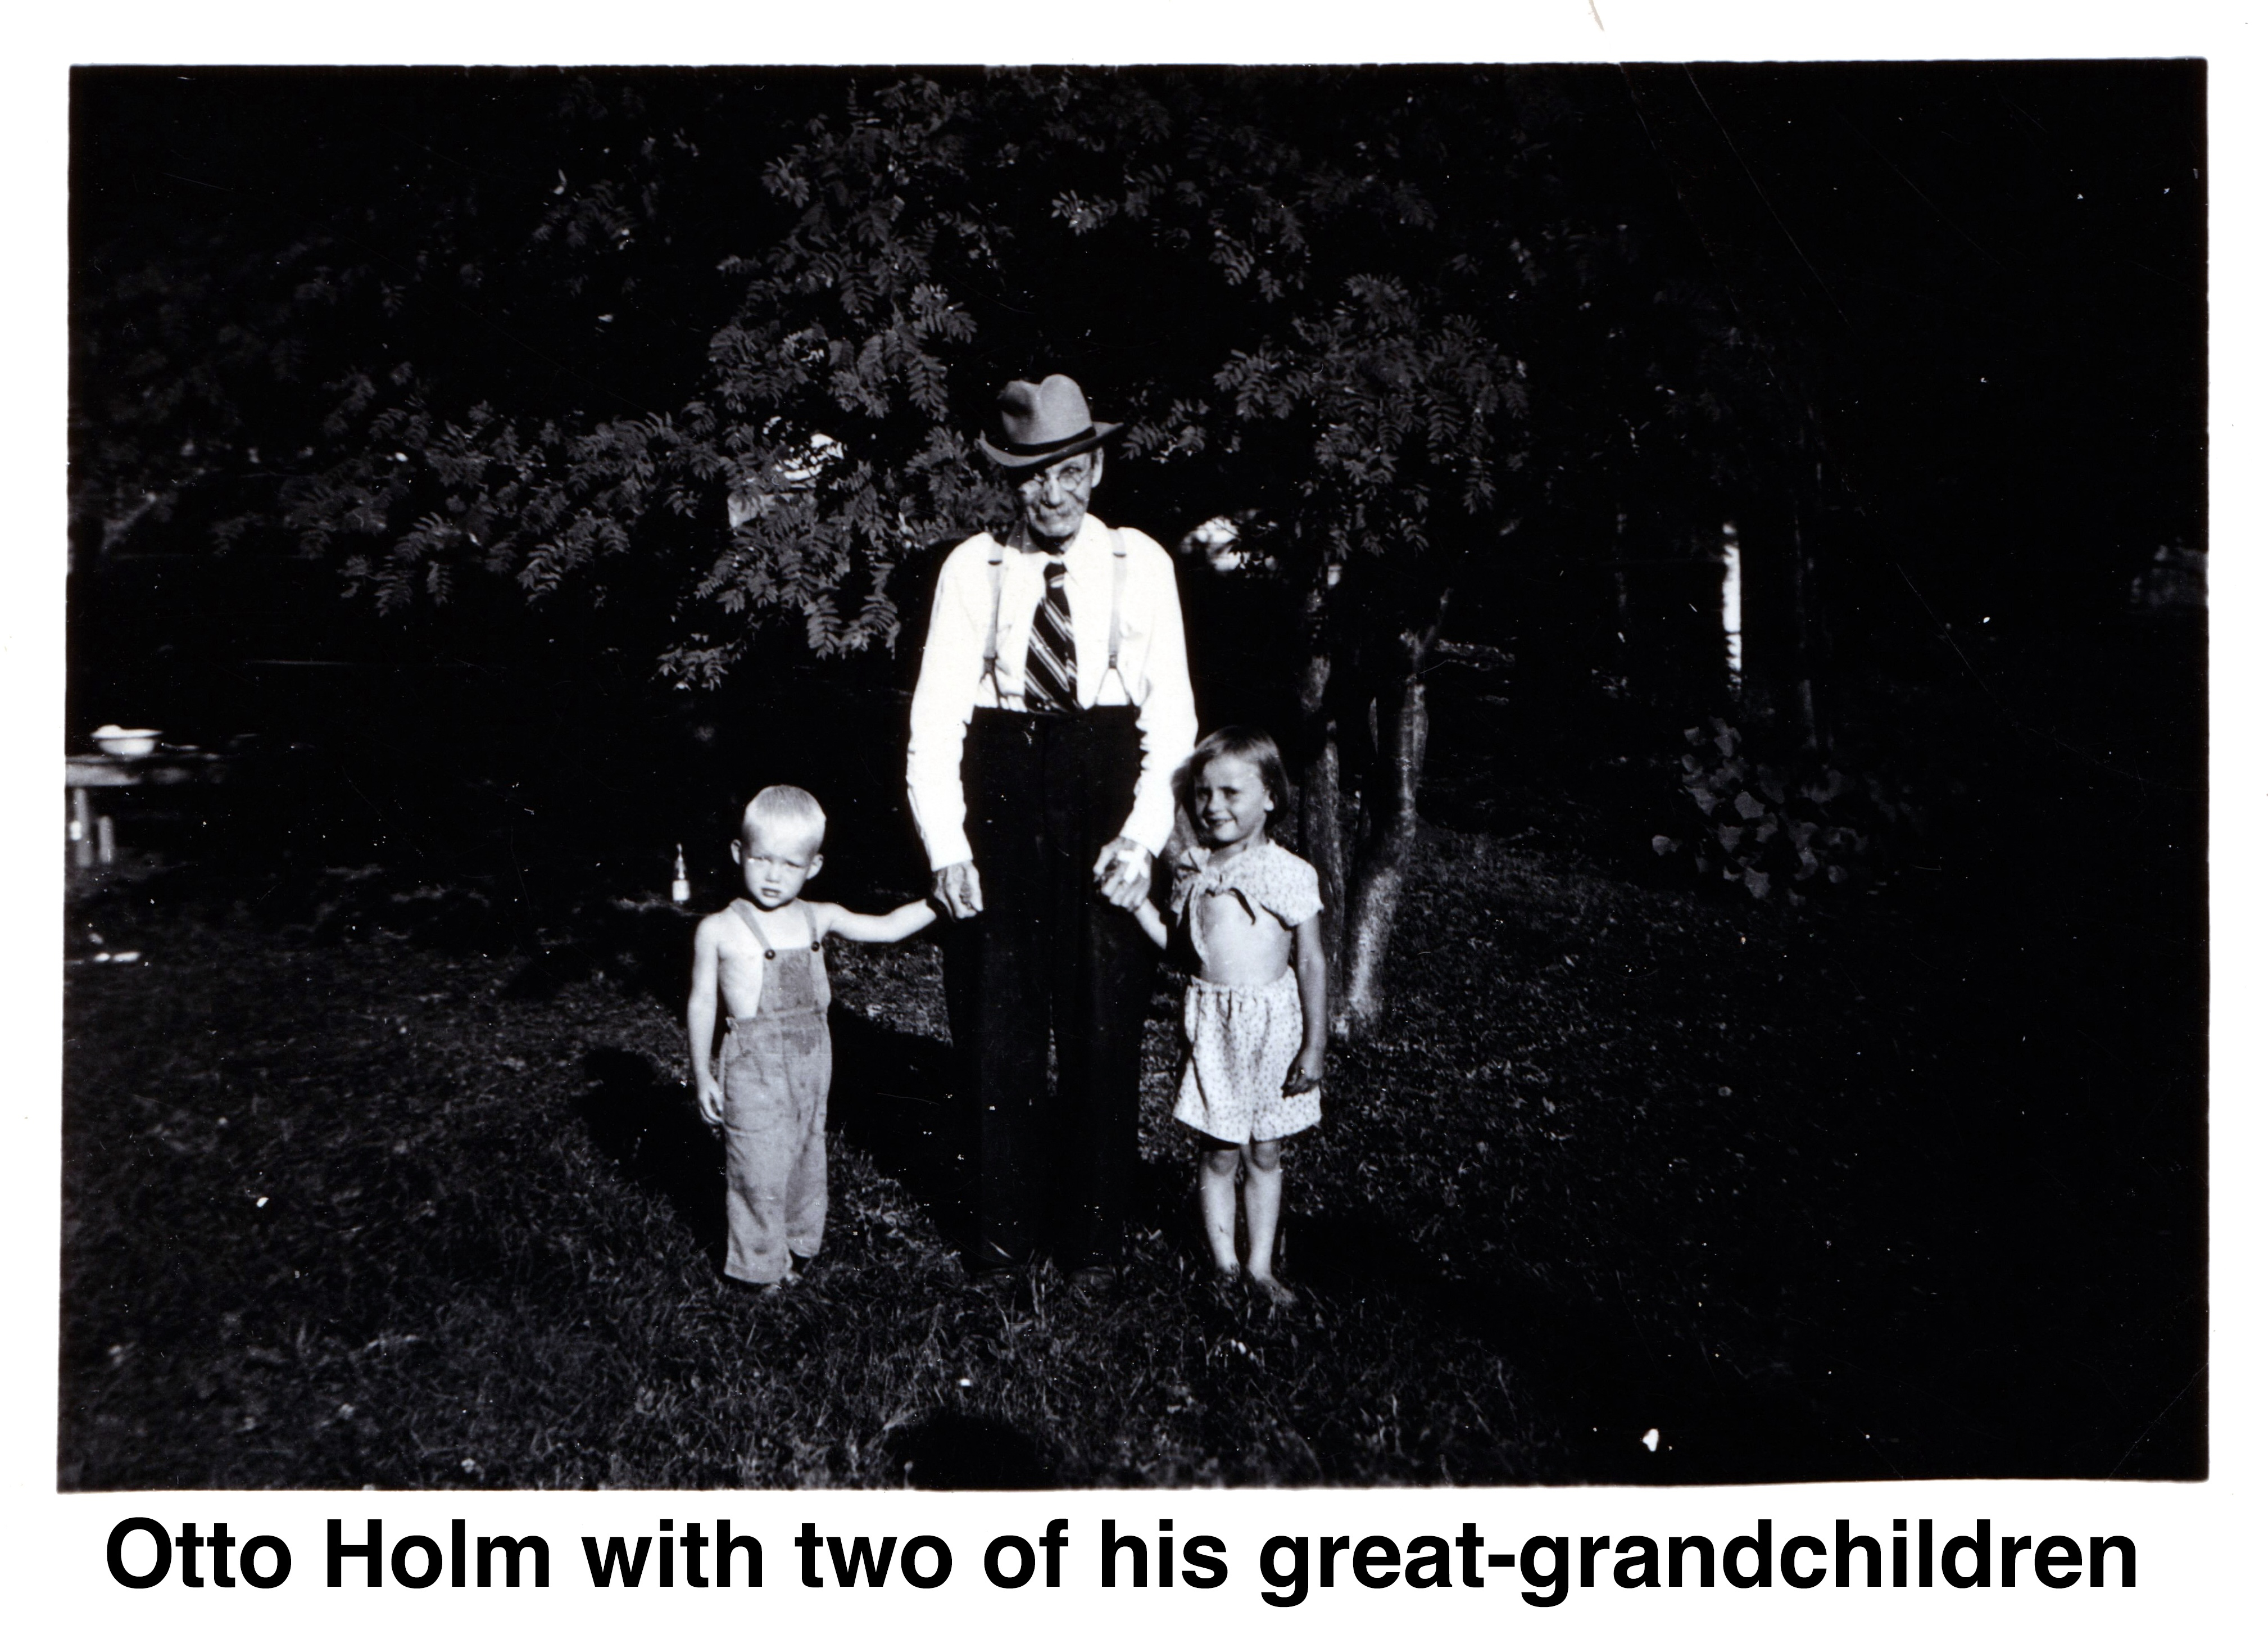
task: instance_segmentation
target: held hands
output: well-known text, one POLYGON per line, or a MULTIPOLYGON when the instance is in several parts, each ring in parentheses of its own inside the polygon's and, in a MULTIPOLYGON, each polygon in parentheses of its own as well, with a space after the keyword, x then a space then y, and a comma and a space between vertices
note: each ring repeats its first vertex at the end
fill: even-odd
POLYGON ((1092 874, 1103 897, 1113 905, 1130 911, 1137 908, 1148 894, 1152 863, 1151 854, 1138 843, 1122 836, 1101 848, 1092 874))
MULTIPOLYGON (((1105 898, 1117 906, 1131 910, 1138 906, 1148 893, 1151 872, 1151 855, 1137 843, 1121 837, 1106 846, 1100 853, 1092 875, 1105 898)), ((933 895, 939 911, 953 920, 967 920, 983 912, 984 906, 978 872, 973 862, 961 861, 935 871, 933 895)))
POLYGON ((932 895, 939 911, 946 917, 956 920, 968 920, 983 912, 984 906, 978 872, 973 862, 963 861, 937 870, 932 895))
POLYGON ((1322 1049, 1311 1050, 1303 1048, 1290 1067, 1283 1087, 1283 1093, 1287 1097, 1305 1094, 1322 1087, 1325 1075, 1325 1056, 1322 1049))

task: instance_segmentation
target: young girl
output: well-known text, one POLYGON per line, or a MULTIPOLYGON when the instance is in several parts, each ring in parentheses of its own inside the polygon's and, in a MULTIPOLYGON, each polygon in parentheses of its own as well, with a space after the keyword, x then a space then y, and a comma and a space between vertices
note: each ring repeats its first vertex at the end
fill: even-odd
MULTIPOLYGON (((1271 1268, 1282 1193, 1279 1141, 1319 1122, 1329 1012, 1317 879, 1312 867, 1268 839, 1269 819, 1289 804, 1289 781, 1275 742, 1259 730, 1227 727, 1199 742, 1180 780, 1183 804, 1199 846, 1183 853, 1174 868, 1169 908, 1195 952, 1201 975, 1191 979, 1184 1013, 1189 1052, 1174 1115, 1204 1136, 1197 1186, 1206 1234, 1221 1279, 1237 1279, 1235 1173, 1241 1159, 1245 1170, 1246 1274, 1276 1304, 1295 1301, 1271 1268)), ((1169 931, 1155 904, 1145 898, 1135 912, 1145 932, 1162 948, 1169 931)))

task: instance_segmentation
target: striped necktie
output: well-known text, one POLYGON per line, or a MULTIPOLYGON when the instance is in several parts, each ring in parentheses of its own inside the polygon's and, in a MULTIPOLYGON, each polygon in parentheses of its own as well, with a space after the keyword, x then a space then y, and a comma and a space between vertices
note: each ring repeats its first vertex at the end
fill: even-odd
POLYGON ((1076 655, 1065 587, 1065 565, 1059 560, 1052 560, 1045 565, 1045 593, 1035 614, 1026 663, 1026 708, 1035 712, 1071 712, 1078 709, 1076 655))

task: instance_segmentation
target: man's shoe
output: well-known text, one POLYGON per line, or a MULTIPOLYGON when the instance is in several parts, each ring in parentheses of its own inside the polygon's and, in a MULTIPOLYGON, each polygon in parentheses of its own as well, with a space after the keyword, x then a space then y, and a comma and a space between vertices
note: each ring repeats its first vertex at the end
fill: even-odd
POLYGON ((961 1261, 964 1270, 970 1279, 975 1280, 996 1274, 1027 1269, 1032 1260, 1028 1254, 1013 1254, 991 1241, 976 1245, 962 1253, 961 1261))
POLYGON ((1034 1279, 1031 1267, 989 1259, 963 1259, 969 1284, 977 1296, 998 1309, 1013 1312, 1027 1312, 1033 1305, 1034 1279))
POLYGON ((1073 1293, 1083 1297, 1105 1296, 1116 1289, 1119 1274, 1114 1267, 1100 1264, 1089 1264, 1076 1267, 1069 1273, 1069 1285, 1073 1293))

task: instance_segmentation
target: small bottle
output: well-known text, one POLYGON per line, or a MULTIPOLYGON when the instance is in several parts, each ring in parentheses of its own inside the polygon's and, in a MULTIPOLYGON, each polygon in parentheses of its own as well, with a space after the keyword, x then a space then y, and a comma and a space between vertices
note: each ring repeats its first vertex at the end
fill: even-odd
POLYGON ((681 843, 677 846, 670 891, 671 900, 674 905, 685 905, 690 901, 690 887, 681 843))

